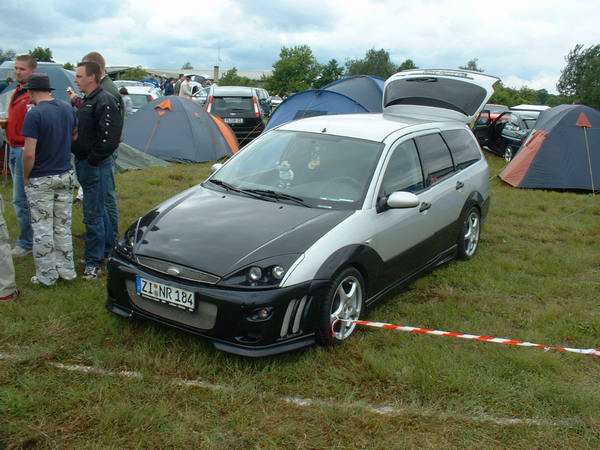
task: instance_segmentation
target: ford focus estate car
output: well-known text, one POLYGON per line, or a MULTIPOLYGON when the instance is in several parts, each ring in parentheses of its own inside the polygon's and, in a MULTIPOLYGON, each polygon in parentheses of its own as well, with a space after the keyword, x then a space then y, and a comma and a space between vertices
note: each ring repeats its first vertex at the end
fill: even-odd
POLYGON ((481 227, 489 208, 488 167, 476 139, 466 124, 472 121, 493 92, 494 77, 466 71, 448 70, 416 70, 397 73, 385 82, 383 113, 323 116, 291 122, 267 132, 214 171, 206 181, 160 204, 130 226, 108 263, 108 309, 119 316, 143 318, 209 339, 217 349, 248 356, 262 356, 288 351, 316 343, 331 346, 344 342, 355 332, 355 320, 393 288, 407 283, 422 273, 456 257, 470 259, 477 251, 481 227))

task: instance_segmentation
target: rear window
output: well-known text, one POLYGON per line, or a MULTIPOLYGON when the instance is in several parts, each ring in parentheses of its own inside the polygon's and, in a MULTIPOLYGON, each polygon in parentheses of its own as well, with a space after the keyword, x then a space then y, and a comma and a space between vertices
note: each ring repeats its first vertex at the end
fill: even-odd
POLYGON ((430 186, 438 182, 440 179, 454 171, 453 162, 449 150, 439 133, 416 137, 415 140, 422 163, 426 186, 430 186))
POLYGON ((230 97, 224 96, 222 97, 215 97, 213 107, 215 112, 223 113, 236 112, 254 112, 254 106, 252 101, 252 97, 230 97))
POLYGON ((443 131, 442 135, 449 147, 457 170, 467 167, 481 159, 481 154, 477 145, 474 141, 470 133, 466 130, 453 130, 449 131, 443 131))
POLYGON ((486 90, 479 86, 459 80, 440 78, 432 76, 423 76, 418 78, 400 79, 392 82, 385 88, 384 105, 386 106, 407 104, 442 108, 454 110, 470 116, 476 113, 487 95, 486 90))

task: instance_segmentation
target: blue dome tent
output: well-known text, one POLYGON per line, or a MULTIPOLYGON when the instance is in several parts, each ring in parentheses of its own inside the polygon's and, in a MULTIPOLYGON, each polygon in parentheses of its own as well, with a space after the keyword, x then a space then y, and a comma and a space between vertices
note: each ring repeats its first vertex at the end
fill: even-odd
POLYGON ((279 105, 272 115, 266 127, 267 130, 288 122, 302 118, 323 115, 361 113, 373 113, 382 112, 382 100, 384 80, 374 77, 361 75, 341 79, 327 85, 321 89, 308 90, 292 95, 279 105))

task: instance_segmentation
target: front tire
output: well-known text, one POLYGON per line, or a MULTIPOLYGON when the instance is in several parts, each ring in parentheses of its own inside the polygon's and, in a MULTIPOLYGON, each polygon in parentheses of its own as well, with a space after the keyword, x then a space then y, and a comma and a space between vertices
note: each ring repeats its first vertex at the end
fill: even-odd
POLYGON ((481 215, 479 209, 476 207, 471 207, 465 216, 460 230, 457 243, 458 247, 458 259, 469 259, 473 257, 477 251, 480 237, 481 225, 481 215))
POLYGON ((325 346, 335 346, 341 344, 352 335, 356 327, 351 321, 358 320, 364 308, 364 299, 366 295, 364 279, 359 271, 352 267, 349 267, 340 272, 332 281, 319 311, 319 319, 318 335, 320 343, 325 346), (348 322, 343 322, 338 319, 348 320, 348 322))

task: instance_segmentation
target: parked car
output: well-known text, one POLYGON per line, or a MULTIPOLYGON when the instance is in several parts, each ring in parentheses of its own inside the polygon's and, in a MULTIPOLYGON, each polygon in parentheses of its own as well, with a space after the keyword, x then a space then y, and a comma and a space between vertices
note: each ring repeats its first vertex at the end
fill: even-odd
POLYGON ((197 90, 193 93, 192 100, 194 102, 201 106, 205 106, 207 101, 208 97, 209 88, 202 88, 197 90))
POLYGON ((269 116, 271 113, 271 98, 267 90, 260 88, 255 88, 260 105, 265 116, 269 116))
POLYGON ((220 116, 231 127, 235 134, 241 147, 247 144, 260 135, 264 129, 264 114, 259 102, 257 93, 255 88, 248 87, 234 86, 221 87, 219 86, 211 86, 208 94, 207 107, 207 112, 220 116))
POLYGON ((517 111, 537 111, 539 115, 539 113, 545 110, 550 109, 550 107, 545 105, 538 105, 520 104, 522 105, 518 105, 510 107, 510 110, 517 111))
POLYGON ((270 98, 271 106, 271 112, 277 108, 283 101, 283 100, 280 96, 276 95, 272 95, 270 98))
POLYGON ((217 164, 208 180, 162 203, 130 226, 108 262, 108 310, 125 318, 141 317, 210 339, 217 349, 248 356, 263 356, 297 349, 317 342, 330 346, 341 344, 355 332, 355 320, 393 288, 409 283, 422 273, 454 258, 471 259, 478 249, 481 226, 488 211, 490 194, 488 165, 468 124, 474 119, 491 93, 495 77, 456 70, 417 70, 398 73, 385 82, 384 113, 320 116, 289 122, 261 136, 222 165, 217 164))
MULTIPOLYGON (((484 146, 494 153, 502 157, 508 162, 512 160, 535 126, 539 111, 508 111, 502 113, 493 120, 489 119, 487 123, 478 122, 475 133, 481 146, 484 146)), ((484 116, 481 113, 480 118, 484 116)))
POLYGON ((132 101, 133 105, 133 111, 134 113, 148 103, 162 96, 161 90, 153 86, 143 85, 134 85, 130 86, 126 86, 128 94, 132 101))

